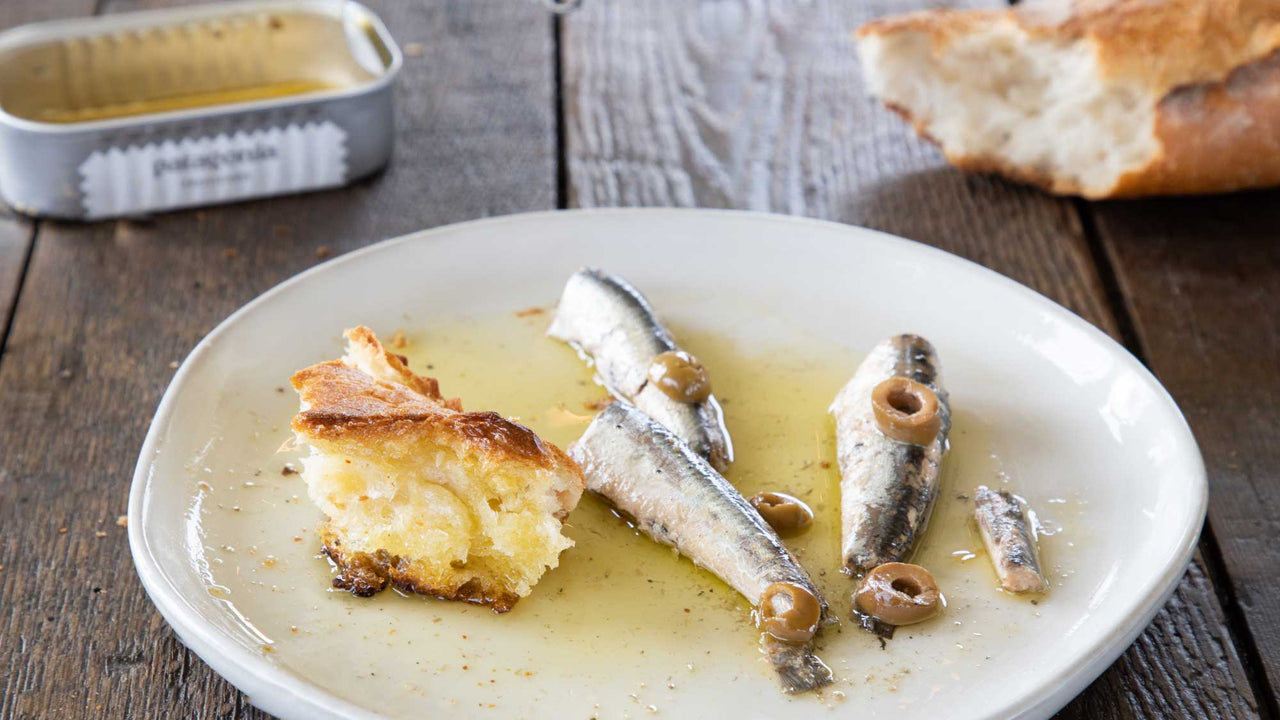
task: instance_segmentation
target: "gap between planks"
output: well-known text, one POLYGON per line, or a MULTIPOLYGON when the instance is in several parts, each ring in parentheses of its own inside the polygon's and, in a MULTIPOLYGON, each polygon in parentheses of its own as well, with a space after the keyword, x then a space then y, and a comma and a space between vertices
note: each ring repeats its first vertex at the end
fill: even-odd
POLYGON ((565 104, 563 89, 563 58, 562 41, 564 14, 554 13, 550 19, 552 30, 553 95, 553 112, 555 125, 556 159, 556 208, 561 210, 569 208, 569 187, 568 150, 565 104))
POLYGON ((4 317, 3 326, 0 330, 0 364, 3 362, 8 341, 18 310, 18 305, 26 281, 41 223, 33 220, 28 234, 14 286, 9 297, 0 299, 7 311, 4 317))

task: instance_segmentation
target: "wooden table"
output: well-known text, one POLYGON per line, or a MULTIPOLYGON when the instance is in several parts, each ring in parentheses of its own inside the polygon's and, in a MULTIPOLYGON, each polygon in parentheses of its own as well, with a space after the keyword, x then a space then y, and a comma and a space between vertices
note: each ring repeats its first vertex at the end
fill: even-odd
MULTIPOLYGON (((992 178, 963 176, 865 95, 847 32, 867 19, 935 0, 681 0, 584 0, 584 8, 558 22, 531 0, 365 0, 383 15, 408 55, 397 91, 398 135, 393 165, 379 176, 341 190, 128 220, 80 224, 0 216, 0 718, 264 717, 179 643, 145 596, 132 567, 121 517, 136 456, 154 409, 178 362, 217 322, 255 295, 326 258, 405 232, 483 216, 552 208, 634 205, 735 207, 820 217, 889 231, 965 256, 1039 290, 1117 338, 1154 371, 1182 406, 1203 448, 1212 484, 1209 517, 1195 560, 1170 603, 1120 660, 1061 713, 1066 718, 1277 718, 1280 677, 1280 553, 1273 540, 1280 526, 1280 380, 1280 192, 1099 204, 1055 198, 992 178)), ((174 4, 173 0, 3 0, 0 26, 174 4)))

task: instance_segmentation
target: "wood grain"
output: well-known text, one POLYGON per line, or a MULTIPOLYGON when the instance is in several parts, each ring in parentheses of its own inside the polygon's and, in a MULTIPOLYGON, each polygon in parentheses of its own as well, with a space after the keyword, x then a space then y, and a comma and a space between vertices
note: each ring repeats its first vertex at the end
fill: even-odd
MULTIPOLYGON (((92 224, 42 222, 0 372, 0 416, 20 419, 0 425, 0 646, 0 718, 202 718, 263 717, 238 693, 178 643, 144 594, 132 568, 124 530, 114 524, 124 510, 134 462, 155 406, 177 363, 215 323, 263 290, 326 257, 404 232, 479 216, 555 207, 556 196, 553 39, 551 22, 537 4, 503 0, 366 2, 381 13, 402 45, 414 45, 397 89, 397 149, 390 169, 353 187, 323 193, 162 215, 150 220, 92 224)), ((109 12, 136 8, 142 3, 108 2, 109 12)))
POLYGON ((0 208, 0 363, 3 359, 4 339, 10 322, 13 309, 17 303, 25 261, 35 232, 34 223, 16 216, 4 208, 0 208))
MULTIPOLYGON (((955 252, 1031 286, 1116 336, 1117 326, 1073 205, 995 179, 964 176, 946 166, 939 153, 865 95, 849 35, 863 20, 912 7, 912 3, 894 0, 794 3, 727 1, 671 4, 660 0, 593 0, 564 22, 562 54, 570 202, 576 206, 651 205, 731 207, 815 216, 889 231, 955 252)), ((1210 717, 1256 717, 1257 709, 1218 602, 1197 561, 1168 606, 1122 659, 1062 713, 1069 718, 1210 717)))
POLYGON ((1109 670, 1059 714, 1059 720, 1095 720, 1105 718, 1256 718, 1260 715, 1239 657, 1223 625, 1223 619, 1213 588, 1204 571, 1202 558, 1197 555, 1177 590, 1152 624, 1109 670))
MULTIPOLYGON (((0 204, 0 362, 3 358, 4 340, 18 296, 24 266, 35 232, 35 222, 18 215, 8 208, 0 204)), ((29 3, 17 3, 9 2, 0 4, 0 31, 24 24, 47 20, 89 15, 94 12, 95 0, 55 0, 51 2, 29 3)))
POLYGON ((587 4, 565 22, 563 58, 571 206, 645 205, 731 207, 820 217, 884 230, 941 247, 995 269, 1037 289, 1110 332, 1115 332, 1071 205, 988 178, 964 176, 944 165, 935 149, 916 140, 900 120, 866 95, 849 33, 866 19, 910 7, 911 2, 842 2, 827 0, 806 3, 727 1, 671 4, 655 0, 628 2, 609 0, 587 4))
POLYGON ((1208 469, 1210 484, 1209 518, 1230 582, 1260 660, 1262 689, 1275 713, 1275 690, 1280 687, 1280 552, 1274 540, 1280 532, 1280 444, 1276 435, 1280 422, 1280 286, 1280 190, 1210 198, 1184 198, 1093 205, 1098 228, 1141 343, 1140 353, 1180 405, 1198 439, 1208 469))

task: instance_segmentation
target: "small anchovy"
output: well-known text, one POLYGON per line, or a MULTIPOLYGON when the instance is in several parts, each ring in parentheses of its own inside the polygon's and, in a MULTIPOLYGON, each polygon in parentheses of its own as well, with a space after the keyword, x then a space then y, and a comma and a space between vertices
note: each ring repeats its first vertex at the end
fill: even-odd
POLYGON ((566 284, 547 334, 566 342, 593 361, 599 380, 615 398, 629 402, 666 427, 718 469, 723 470, 733 461, 733 451, 721 408, 714 395, 693 404, 672 398, 649 380, 650 367, 656 356, 680 349, 642 294, 622 278, 592 269, 583 269, 572 275, 566 284))
POLYGON ((925 338, 906 333, 878 343, 837 396, 829 410, 835 416, 838 460, 842 476, 841 499, 843 532, 842 557, 845 572, 863 574, 884 563, 905 561, 926 527, 938 494, 940 464, 948 447, 947 438, 951 423, 947 392, 943 389, 935 349, 925 338), (871 400, 872 391, 883 381, 892 377, 904 377, 928 387, 937 396, 939 431, 928 445, 909 444, 888 437, 878 428, 871 400))
POLYGON ((1004 589, 1016 593, 1043 593, 1047 588, 1047 582, 1040 569, 1036 546, 1036 532, 1033 521, 1020 499, 1005 491, 995 491, 980 485, 975 492, 975 518, 989 557, 1004 589))
MULTIPOLYGON (((615 402, 600 413, 568 452, 583 467, 588 489, 611 501, 617 509, 634 518, 636 526, 657 542, 668 545, 726 582, 757 607, 772 583, 791 583, 811 592, 821 608, 819 626, 832 621, 827 605, 808 576, 767 523, 728 481, 676 436, 629 403, 615 402)), ((779 675, 784 691, 791 693, 814 689, 832 683, 831 671, 813 653, 812 640, 798 644, 783 642, 762 633, 762 651, 779 675)))

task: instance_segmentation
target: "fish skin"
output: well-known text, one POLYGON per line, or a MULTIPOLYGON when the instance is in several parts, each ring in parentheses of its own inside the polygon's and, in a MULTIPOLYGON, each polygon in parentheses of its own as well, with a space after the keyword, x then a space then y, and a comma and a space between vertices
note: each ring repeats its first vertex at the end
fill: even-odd
POLYGON ((642 294, 622 278, 586 267, 572 275, 566 284, 547 334, 568 343, 593 362, 600 381, 615 398, 629 402, 669 429, 719 470, 725 470, 733 460, 733 450, 720 405, 713 395, 698 403, 685 403, 673 399, 648 380, 648 369, 654 357, 668 351, 680 349, 642 294))
MULTIPOLYGON (((634 518, 635 526, 659 543, 666 544, 727 583, 756 606, 771 583, 792 582, 807 589, 820 599, 823 623, 833 622, 827 605, 809 577, 768 524, 729 482, 675 435, 634 406, 619 400, 600 412, 578 441, 569 447, 569 454, 582 466, 588 489, 610 501, 616 508, 634 518)), ((831 671, 813 654, 812 644, 788 644, 762 634, 762 649, 788 693, 814 689, 832 683, 831 671)))
POLYGON ((841 473, 842 561, 846 573, 863 575, 883 563, 905 561, 924 532, 937 498, 941 463, 948 448, 947 437, 951 426, 948 395, 942 384, 936 352, 928 341, 917 335, 905 334, 886 339, 873 349, 835 399, 829 410, 835 417, 838 461, 841 473), (940 430, 928 447, 902 443, 882 434, 875 422, 870 393, 881 381, 899 375, 930 387, 938 397, 940 430))
POLYGON ((1016 593, 1043 593, 1047 588, 1047 582, 1040 568, 1037 552, 1035 528, 1021 501, 1009 492, 992 490, 985 486, 979 486, 974 493, 975 518, 988 555, 1004 589, 1016 593))

